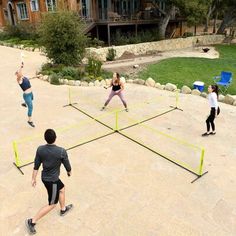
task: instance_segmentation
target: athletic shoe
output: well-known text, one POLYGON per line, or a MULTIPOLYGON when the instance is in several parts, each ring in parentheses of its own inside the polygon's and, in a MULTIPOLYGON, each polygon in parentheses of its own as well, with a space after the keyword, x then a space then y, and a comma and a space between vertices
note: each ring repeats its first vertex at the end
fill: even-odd
POLYGON ((127 107, 125 110, 127 113, 129 111, 127 107))
POLYGON ((32 223, 32 219, 27 219, 25 222, 27 229, 29 233, 29 234, 33 235, 31 234, 36 234, 35 225, 36 224, 32 223))
POLYGON ((20 104, 24 107, 27 107, 26 103, 24 103, 20 104))
POLYGON ((209 133, 205 132, 207 133, 202 134, 202 136, 209 136, 209 133))
POLYGON ((74 207, 72 206, 74 205, 71 204, 67 205, 65 210, 61 210, 60 212, 60 216, 64 216, 74 207))
POLYGON ((105 106, 101 108, 101 111, 105 110, 105 106))
POLYGON ((34 123, 32 121, 28 121, 28 123, 31 127, 35 127, 34 123))
POLYGON ((217 132, 211 132, 208 134, 213 135, 217 134, 215 133, 217 132))

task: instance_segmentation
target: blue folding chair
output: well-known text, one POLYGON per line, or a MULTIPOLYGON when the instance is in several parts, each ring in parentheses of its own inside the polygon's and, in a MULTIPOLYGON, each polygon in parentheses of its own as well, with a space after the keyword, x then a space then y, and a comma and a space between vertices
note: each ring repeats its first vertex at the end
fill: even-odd
POLYGON ((226 93, 229 86, 232 82, 232 74, 233 73, 229 72, 222 71, 220 76, 215 76, 213 79, 216 84, 219 85, 219 90, 224 94, 226 93), (218 80, 219 79, 221 80, 218 80))

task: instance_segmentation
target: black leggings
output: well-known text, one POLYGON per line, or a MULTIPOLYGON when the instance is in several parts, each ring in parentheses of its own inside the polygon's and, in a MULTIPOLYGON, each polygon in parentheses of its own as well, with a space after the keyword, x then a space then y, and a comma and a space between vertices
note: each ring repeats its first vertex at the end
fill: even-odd
MULTIPOLYGON (((208 117, 206 121, 207 128, 207 132, 211 131, 210 130, 210 124, 212 128, 212 131, 215 131, 215 123, 214 125, 215 114, 216 112, 214 107, 212 107, 210 111, 210 115, 208 117)), ((217 115, 219 115, 220 111, 219 106, 217 110, 217 115)))

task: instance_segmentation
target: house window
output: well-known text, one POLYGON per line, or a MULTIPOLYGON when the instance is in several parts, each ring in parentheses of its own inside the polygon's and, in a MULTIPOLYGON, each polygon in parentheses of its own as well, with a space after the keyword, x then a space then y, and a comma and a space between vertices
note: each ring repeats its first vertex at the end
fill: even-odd
POLYGON ((39 7, 38 0, 31 0, 30 2, 31 6, 31 10, 32 12, 40 10, 39 9, 39 7))
POLYGON ((47 11, 55 11, 56 9, 56 0, 46 0, 47 11))
POLYGON ((26 3, 18 3, 17 6, 17 10, 19 19, 21 20, 25 20, 29 19, 27 9, 26 3))

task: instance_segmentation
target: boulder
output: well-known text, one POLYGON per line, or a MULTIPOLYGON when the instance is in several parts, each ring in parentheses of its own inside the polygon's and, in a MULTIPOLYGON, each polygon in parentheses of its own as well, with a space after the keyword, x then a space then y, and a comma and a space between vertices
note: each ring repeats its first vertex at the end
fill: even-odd
POLYGON ((91 87, 95 86, 93 82, 89 82, 88 86, 91 87))
POLYGON ((145 81, 145 85, 149 87, 155 87, 156 82, 150 77, 145 81))
POLYGON ((182 93, 185 94, 191 94, 191 90, 188 86, 184 85, 181 90, 182 93))
POLYGON ((81 86, 87 87, 89 85, 88 82, 84 81, 82 81, 81 84, 81 86))
POLYGON ((138 79, 138 84, 143 85, 145 84, 145 81, 141 79, 138 79))
POLYGON ((64 79, 64 84, 67 85, 68 84, 68 80, 66 79, 64 79))
POLYGON ((100 86, 106 86, 106 81, 105 80, 101 80, 100 84, 102 85, 100 86))
POLYGON ((177 88, 177 86, 171 83, 168 83, 166 84, 164 89, 168 91, 175 91, 177 88))
POLYGON ((81 85, 81 81, 79 80, 75 80, 75 86, 80 86, 81 85))
POLYGON ((49 81, 49 76, 48 75, 44 75, 42 79, 45 81, 49 81))
POLYGON ((64 84, 64 79, 60 78, 59 78, 59 82, 60 84, 64 84))
POLYGON ((127 79, 127 81, 125 82, 130 83, 134 83, 134 80, 132 79, 127 79))
POLYGON ((125 77, 120 77, 120 82, 125 83, 126 83, 126 81, 125 77))
POLYGON ((96 87, 101 86, 101 82, 97 80, 94 82, 94 86, 98 86, 96 87))
POLYGON ((134 67, 132 68, 136 68, 135 69, 140 67, 138 66, 140 65, 136 64, 132 66, 134 67))
POLYGON ((224 102, 225 96, 221 94, 220 94, 218 98, 219 103, 220 102, 224 102))
POLYGON ((160 83, 156 83, 155 86, 157 89, 164 90, 165 86, 166 85, 161 85, 160 83))
POLYGON ((69 80, 68 83, 68 85, 73 86, 75 85, 75 81, 73 80, 69 80))
POLYGON ((236 99, 233 104, 233 106, 236 106, 236 99))
POLYGON ((202 93, 197 89, 193 89, 191 92, 192 95, 197 95, 198 96, 202 93))
POLYGON ((233 105, 234 101, 235 101, 233 97, 231 95, 227 94, 224 99, 224 103, 228 104, 233 105))
POLYGON ((110 85, 111 83, 111 79, 107 79, 105 80, 106 84, 106 85, 110 85))
POLYGON ((175 89, 174 92, 180 93, 182 91, 179 89, 175 89))
POLYGON ((207 98, 207 93, 203 92, 199 95, 202 97, 207 98))

